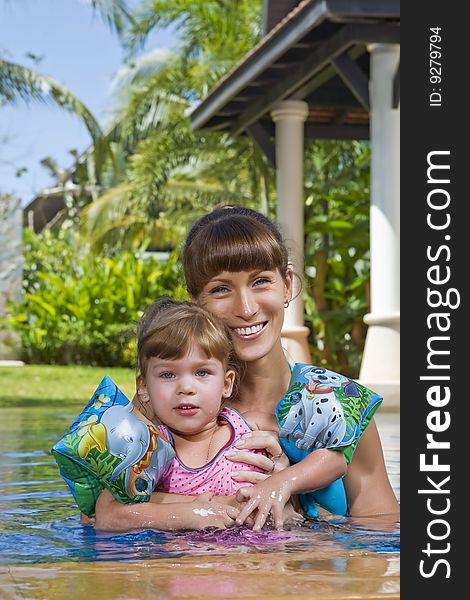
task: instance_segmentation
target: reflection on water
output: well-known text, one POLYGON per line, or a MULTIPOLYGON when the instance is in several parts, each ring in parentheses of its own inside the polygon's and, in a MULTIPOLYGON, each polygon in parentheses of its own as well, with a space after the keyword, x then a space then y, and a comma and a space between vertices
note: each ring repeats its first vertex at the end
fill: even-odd
POLYGON ((194 600, 211 598, 270 599, 285 599, 289 598, 318 600, 399 598, 399 567, 397 557, 379 554, 334 556, 305 555, 292 555, 275 553, 268 556, 255 554, 247 556, 227 557, 222 556, 208 557, 204 560, 187 558, 152 561, 97 563, 67 563, 62 565, 38 566, 13 566, 7 571, 0 566, 0 594, 2 598, 26 597, 32 599, 62 600, 67 597, 76 600, 99 598, 127 600, 154 598, 188 598, 194 600), (8 584, 14 589, 25 595, 10 596, 8 584))
MULTIPOLYGON (((28 590, 28 598, 62 598, 70 596, 70 586, 74 585, 73 598, 84 598, 103 589, 104 598, 120 598, 119 591, 127 590, 122 598, 145 597, 151 591, 164 590, 163 597, 277 598, 305 594, 310 598, 394 597, 398 595, 399 530, 397 525, 380 519, 358 520, 328 517, 284 532, 237 530, 171 533, 155 531, 142 531, 119 535, 101 532, 80 525, 77 510, 48 450, 65 430, 78 410, 76 406, 61 407, 61 416, 47 406, 0 409, 0 597, 13 598, 20 587, 28 590), (54 581, 54 592, 44 592, 51 577, 54 581)), ((385 457, 393 486, 399 498, 399 442, 398 415, 378 414, 377 420, 385 450, 385 457)))

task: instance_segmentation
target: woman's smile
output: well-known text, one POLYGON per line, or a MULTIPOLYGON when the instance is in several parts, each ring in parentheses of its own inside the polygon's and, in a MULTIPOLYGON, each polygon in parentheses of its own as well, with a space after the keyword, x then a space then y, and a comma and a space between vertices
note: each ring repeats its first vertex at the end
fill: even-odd
POLYGON ((235 327, 230 329, 235 333, 238 338, 245 340, 253 340, 258 338, 266 328, 268 322, 267 321, 259 323, 249 326, 235 327))

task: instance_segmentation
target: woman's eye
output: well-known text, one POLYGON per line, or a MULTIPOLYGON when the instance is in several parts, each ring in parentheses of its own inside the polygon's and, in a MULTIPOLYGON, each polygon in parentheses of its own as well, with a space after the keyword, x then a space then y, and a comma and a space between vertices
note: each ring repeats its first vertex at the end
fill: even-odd
POLYGON ((200 370, 196 371, 196 376, 200 377, 204 377, 210 374, 209 373, 207 370, 203 369, 198 369, 200 370))
POLYGON ((226 293, 230 290, 225 286, 219 286, 215 288, 214 288, 209 292, 212 294, 221 294, 226 293))
POLYGON ((271 283, 271 281, 269 278, 265 277, 259 277, 261 278, 257 278, 254 283, 256 285, 263 285, 271 283))

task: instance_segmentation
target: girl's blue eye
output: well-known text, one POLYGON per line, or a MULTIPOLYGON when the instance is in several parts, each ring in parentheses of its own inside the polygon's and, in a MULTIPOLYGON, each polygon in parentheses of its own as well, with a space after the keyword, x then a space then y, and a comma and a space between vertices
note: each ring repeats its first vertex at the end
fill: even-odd
POLYGON ((202 377, 207 376, 209 374, 207 370, 203 369, 199 369, 196 373, 197 376, 202 377))
POLYGON ((160 374, 160 377, 166 379, 170 379, 174 377, 174 374, 170 372, 165 372, 160 374))

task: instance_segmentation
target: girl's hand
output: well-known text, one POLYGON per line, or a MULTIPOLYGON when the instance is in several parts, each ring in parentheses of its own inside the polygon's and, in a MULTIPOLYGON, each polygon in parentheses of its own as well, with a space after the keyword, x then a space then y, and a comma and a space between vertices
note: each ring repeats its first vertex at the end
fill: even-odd
POLYGON ((254 519, 253 530, 257 531, 261 529, 265 523, 270 514, 273 519, 274 528, 278 530, 283 529, 284 517, 284 508, 290 499, 292 492, 291 488, 292 484, 292 480, 286 480, 282 475, 277 474, 254 486, 241 488, 238 492, 236 498, 239 501, 246 501, 245 505, 236 519, 236 525, 243 525, 254 511, 258 511, 254 519))
POLYGON ((241 481, 253 483, 261 482, 274 473, 281 471, 290 465, 287 457, 283 452, 276 434, 271 431, 265 431, 257 430, 244 435, 233 447, 240 451, 229 453, 225 456, 235 462, 239 462, 249 464, 256 466, 264 471, 264 473, 252 471, 239 471, 231 477, 237 481, 241 481), (258 449, 265 450, 267 456, 243 451, 245 449, 258 449))

